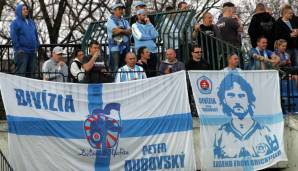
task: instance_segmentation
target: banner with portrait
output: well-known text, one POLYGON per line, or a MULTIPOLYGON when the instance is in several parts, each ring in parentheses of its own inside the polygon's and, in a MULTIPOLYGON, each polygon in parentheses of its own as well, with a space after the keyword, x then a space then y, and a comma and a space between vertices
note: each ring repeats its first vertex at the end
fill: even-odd
POLYGON ((280 161, 286 161, 287 159, 284 149, 283 135, 284 123, 280 100, 279 76, 277 71, 243 71, 235 72, 213 71, 189 71, 189 75, 197 110, 199 115, 200 125, 200 150, 201 169, 210 171, 217 170, 243 170, 247 171, 264 169, 273 165, 280 161))

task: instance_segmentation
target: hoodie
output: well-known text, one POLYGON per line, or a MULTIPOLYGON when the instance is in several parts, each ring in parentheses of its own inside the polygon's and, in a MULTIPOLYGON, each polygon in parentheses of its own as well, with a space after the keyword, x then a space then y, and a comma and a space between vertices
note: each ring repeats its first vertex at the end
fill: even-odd
POLYGON ((252 46, 254 49, 257 45, 257 39, 262 36, 266 37, 268 41, 268 49, 273 50, 274 50, 274 32, 275 20, 269 13, 265 12, 261 13, 259 13, 254 15, 249 26, 248 31, 251 41, 252 46))
POLYGON ((153 53, 157 53, 157 47, 155 41, 155 40, 158 36, 158 33, 154 26, 150 23, 144 24, 137 22, 132 25, 132 34, 134 38, 136 52, 137 52, 139 48, 143 46, 147 47, 150 52, 153 53))
POLYGON ((26 18, 25 19, 22 15, 22 8, 25 4, 19 3, 16 8, 16 17, 13 21, 10 26, 10 35, 12 40, 12 44, 15 52, 22 51, 29 53, 35 52, 38 48, 39 44, 38 39, 38 35, 35 23, 34 22, 31 18, 30 16, 26 18))

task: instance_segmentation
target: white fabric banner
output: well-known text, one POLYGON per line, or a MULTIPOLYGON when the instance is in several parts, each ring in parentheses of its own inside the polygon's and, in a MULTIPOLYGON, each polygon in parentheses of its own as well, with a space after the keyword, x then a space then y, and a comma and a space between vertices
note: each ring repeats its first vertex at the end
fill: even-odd
POLYGON ((248 171, 264 169, 275 164, 279 161, 286 161, 287 159, 284 149, 283 134, 284 126, 283 115, 281 109, 279 79, 277 71, 245 71, 235 72, 213 71, 189 71, 189 76, 200 121, 200 137, 201 151, 200 153, 201 167, 203 171, 224 170, 230 171, 235 170, 241 170, 248 171))
POLYGON ((191 171, 196 169, 194 153, 192 129, 192 122, 187 93, 186 76, 185 72, 179 72, 170 75, 121 83, 101 84, 80 84, 48 82, 0 73, 0 88, 7 116, 9 131, 8 140, 10 161, 15 171, 23 171, 82 170, 110 171, 131 170, 182 170, 191 171))

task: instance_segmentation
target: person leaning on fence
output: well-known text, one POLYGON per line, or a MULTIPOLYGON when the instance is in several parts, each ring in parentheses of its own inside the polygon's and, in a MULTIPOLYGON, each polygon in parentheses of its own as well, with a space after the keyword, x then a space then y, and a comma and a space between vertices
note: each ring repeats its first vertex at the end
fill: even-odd
POLYGON ((141 66, 136 65, 136 57, 134 53, 132 52, 128 52, 126 55, 125 59, 126 63, 127 64, 120 68, 119 67, 115 80, 115 82, 124 82, 134 80, 145 79, 146 77, 147 79, 146 74, 141 66))
POLYGON ((235 72, 240 71, 242 70, 239 68, 238 69, 239 63, 239 58, 237 54, 235 53, 231 53, 233 54, 228 55, 227 59, 228 63, 228 66, 223 69, 223 71, 235 72))
POLYGON ((112 14, 109 18, 107 22, 108 45, 109 46, 110 54, 110 61, 109 66, 111 70, 115 72, 120 66, 124 65, 124 60, 126 53, 130 51, 129 41, 132 32, 130 27, 129 22, 122 17, 123 13, 123 9, 126 7, 121 3, 117 3, 112 6, 112 14))
POLYGON ((272 69, 277 67, 280 61, 278 56, 277 56, 269 50, 267 50, 267 39, 264 37, 260 37, 257 41, 257 46, 256 48, 252 48, 250 52, 251 60, 251 69, 255 70, 259 70, 272 69))
POLYGON ((65 82, 67 81, 68 71, 68 67, 64 61, 63 56, 65 53, 62 48, 58 46, 54 48, 52 52, 52 57, 46 61, 44 63, 42 68, 43 76, 43 80, 61 82, 65 82))
POLYGON ((84 82, 87 83, 99 83, 110 82, 110 76, 107 72, 106 64, 104 62, 103 56, 101 55, 100 48, 101 47, 98 41, 94 40, 92 40, 89 44, 89 55, 85 56, 82 63, 85 70, 85 77, 84 82))
POLYGON ((159 68, 160 74, 169 74, 175 72, 182 71, 180 70, 185 70, 185 66, 184 63, 181 62, 176 59, 176 54, 174 49, 170 48, 171 49, 167 49, 166 54, 166 60, 162 61, 159 68))
POLYGON ((192 48, 191 55, 192 53, 192 58, 190 59, 186 65, 186 70, 210 70, 210 66, 207 61, 203 59, 203 52, 201 47, 199 46, 193 46, 192 48))
POLYGON ((132 25, 132 32, 134 39, 136 52, 137 52, 139 48, 143 46, 147 47, 150 52, 150 58, 148 62, 148 66, 150 71, 151 71, 150 76, 157 76, 156 72, 152 72, 156 71, 157 63, 157 46, 154 40, 158 37, 158 33, 154 26, 151 24, 150 20, 146 15, 145 10, 139 10, 138 9, 137 14, 138 21, 132 25))
POLYGON ((192 34, 192 38, 196 40, 197 40, 197 44, 200 45, 205 53, 203 55, 204 59, 210 62, 210 64, 214 64, 214 69, 218 68, 217 64, 218 64, 217 58, 218 58, 216 54, 218 54, 217 49, 218 49, 216 45, 217 45, 216 40, 215 41, 214 37, 221 39, 220 31, 219 31, 218 27, 214 24, 213 23, 213 16, 211 13, 207 12, 203 14, 203 23, 199 25, 200 24, 196 24, 195 27, 195 28, 192 34), (201 32, 205 34, 203 34, 199 33, 201 32))
POLYGON ((199 31, 203 32, 207 35, 209 36, 216 37, 220 38, 221 37, 220 32, 218 28, 214 23, 213 25, 213 15, 209 12, 207 12, 203 14, 203 23, 201 24, 197 23, 194 28, 194 31, 192 33, 192 38, 198 40, 198 44, 200 44, 201 43, 200 38, 199 31))
POLYGON ((139 59, 136 64, 139 66, 141 66, 144 70, 147 76, 149 77, 151 71, 149 70, 148 65, 148 61, 150 58, 150 51, 144 46, 143 46, 139 48, 138 51, 137 56, 138 54, 138 59, 139 59))
POLYGON ((36 55, 39 45, 38 35, 36 26, 34 22, 29 13, 29 9, 28 5, 21 3, 19 3, 16 8, 16 17, 13 21, 10 26, 10 34, 14 51, 14 58, 16 66, 16 68, 15 72, 20 75, 33 78, 33 74, 35 71, 36 64, 36 60, 37 56, 36 55))

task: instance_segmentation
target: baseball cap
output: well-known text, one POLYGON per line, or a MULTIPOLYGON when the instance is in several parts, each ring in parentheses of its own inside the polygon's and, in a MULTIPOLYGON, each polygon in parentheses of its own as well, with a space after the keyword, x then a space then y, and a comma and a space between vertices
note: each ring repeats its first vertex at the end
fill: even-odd
POLYGON ((53 50, 52 52, 56 54, 65 54, 65 53, 62 47, 58 46, 56 46, 53 50))
POLYGON ((134 7, 142 6, 146 6, 146 4, 144 2, 140 1, 136 2, 134 5, 136 6, 134 7))
POLYGON ((125 5, 121 3, 118 3, 114 4, 111 8, 112 10, 116 10, 115 9, 120 7, 122 8, 125 8, 125 5))
POLYGON ((141 9, 142 10, 137 10, 136 14, 138 15, 141 14, 145 14, 145 10, 141 9))

